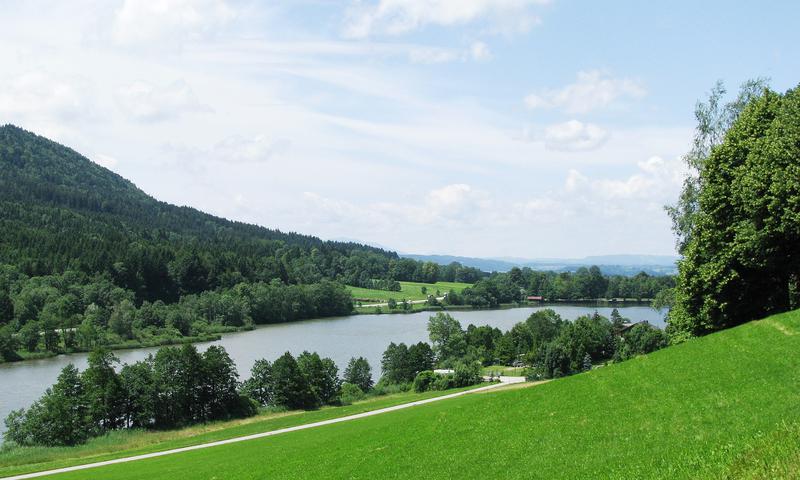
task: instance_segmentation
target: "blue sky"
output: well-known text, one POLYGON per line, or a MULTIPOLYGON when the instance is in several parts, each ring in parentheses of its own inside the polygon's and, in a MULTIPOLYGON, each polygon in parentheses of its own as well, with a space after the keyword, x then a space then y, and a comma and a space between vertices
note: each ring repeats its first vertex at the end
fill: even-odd
POLYGON ((442 253, 477 256, 568 257, 610 253, 671 254, 675 245, 662 206, 675 200, 685 171, 680 161, 691 140, 694 104, 720 79, 733 91, 747 78, 766 76, 777 91, 792 88, 800 81, 800 57, 792 50, 800 41, 796 20, 800 15, 798 2, 604 2, 549 0, 409 0, 254 2, 207 0, 24 2, 3 0, 0 28, 0 123, 14 123, 66 144, 128 178, 155 197, 243 221, 330 238, 357 239, 409 253, 442 253))

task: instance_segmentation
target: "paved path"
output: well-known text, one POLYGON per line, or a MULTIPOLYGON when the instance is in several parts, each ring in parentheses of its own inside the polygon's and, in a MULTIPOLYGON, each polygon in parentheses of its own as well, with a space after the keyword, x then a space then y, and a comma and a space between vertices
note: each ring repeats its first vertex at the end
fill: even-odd
POLYGON ((429 403, 448 399, 472 393, 493 389, 504 385, 525 382, 525 377, 501 377, 501 382, 486 386, 413 402, 323 421, 291 427, 213 442, 179 448, 134 456, 93 463, 8 477, 4 477, 3 480, 18 480, 42 477, 62 473, 78 471, 92 468, 129 462, 218 446, 256 439, 338 423, 359 419, 391 412, 429 403))

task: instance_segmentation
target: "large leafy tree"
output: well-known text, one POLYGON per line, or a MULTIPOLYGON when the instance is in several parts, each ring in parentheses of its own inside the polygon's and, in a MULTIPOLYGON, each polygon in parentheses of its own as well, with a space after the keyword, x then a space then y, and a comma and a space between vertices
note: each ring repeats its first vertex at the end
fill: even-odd
POLYGON ((373 385, 371 367, 368 362, 364 357, 360 357, 356 358, 351 358, 344 372, 344 381, 348 383, 356 385, 364 392, 369 391, 373 385))
POLYGON ((747 83, 736 101, 723 108, 719 107, 721 89, 716 89, 704 111, 725 113, 718 126, 701 119, 695 150, 688 158, 697 175, 688 180, 679 204, 671 210, 683 259, 680 263, 675 302, 669 316, 669 331, 674 341, 732 326, 797 306, 800 281, 800 135, 800 92, 797 88, 780 94, 762 87, 761 82, 747 83), (711 125, 708 136, 703 130, 706 123, 711 125))
POLYGON ((273 385, 272 383, 273 401, 275 405, 284 406, 288 408, 313 408, 317 406, 318 401, 306 377, 301 370, 296 360, 290 352, 286 352, 273 363, 272 369, 273 385))

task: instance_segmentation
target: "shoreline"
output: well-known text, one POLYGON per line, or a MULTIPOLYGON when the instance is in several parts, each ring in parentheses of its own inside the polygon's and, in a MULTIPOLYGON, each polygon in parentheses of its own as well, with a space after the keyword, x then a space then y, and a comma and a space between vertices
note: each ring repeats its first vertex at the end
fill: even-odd
MULTIPOLYGON (((567 300, 544 302, 507 303, 491 308, 478 308, 467 305, 453 305, 431 306, 405 311, 399 309, 375 311, 359 311, 357 307, 350 315, 375 315, 373 316, 413 314, 429 312, 466 311, 493 311, 523 308, 572 305, 585 307, 590 306, 606 307, 613 306, 646 306, 650 304, 650 300, 612 300, 567 300)), ((103 347, 111 351, 129 350, 219 341, 227 334, 244 332, 253 330, 263 326, 271 325, 275 323, 266 323, 234 328, 228 331, 215 332, 203 335, 156 341, 104 345, 103 347)), ((59 352, 37 352, 31 353, 25 352, 16 360, 0 360, 0 365, 9 365, 67 355, 87 353, 92 350, 78 350, 59 352)), ((291 322, 278 322, 281 323, 293 323, 311 320, 321 320, 340 317, 320 317, 313 319, 304 319, 291 322)))

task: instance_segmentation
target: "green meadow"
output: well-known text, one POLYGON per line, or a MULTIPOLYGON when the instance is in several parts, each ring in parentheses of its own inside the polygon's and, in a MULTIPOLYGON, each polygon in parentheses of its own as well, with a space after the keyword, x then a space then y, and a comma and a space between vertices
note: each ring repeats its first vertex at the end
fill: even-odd
POLYGON ((132 479, 145 478, 218 479, 305 478, 519 478, 609 478, 613 479, 682 478, 800 478, 800 310, 775 316, 690 341, 645 356, 533 387, 472 395, 364 419, 257 440, 56 476, 60 479, 132 479))
POLYGON ((390 291, 370 289, 350 286, 347 287, 354 299, 359 300, 363 303, 370 303, 368 302, 382 303, 393 297, 398 303, 403 299, 410 300, 426 300, 428 295, 435 295, 438 290, 443 295, 451 290, 459 292, 473 285, 467 283, 449 282, 439 282, 432 284, 413 282, 401 282, 401 291, 390 291), (426 293, 421 292, 423 287, 426 288, 426 293))
POLYGON ((16 447, 0 449, 0 478, 8 476, 58 468, 166 450, 254 434, 356 414, 475 388, 482 385, 441 391, 432 391, 421 393, 405 392, 373 397, 346 406, 328 407, 312 411, 281 411, 266 412, 258 416, 244 419, 204 424, 177 430, 159 431, 127 430, 112 432, 107 435, 91 439, 85 444, 73 447, 16 447))

